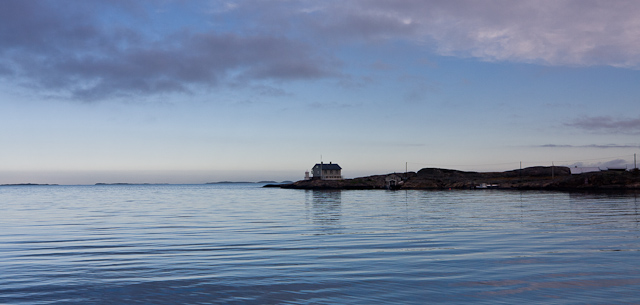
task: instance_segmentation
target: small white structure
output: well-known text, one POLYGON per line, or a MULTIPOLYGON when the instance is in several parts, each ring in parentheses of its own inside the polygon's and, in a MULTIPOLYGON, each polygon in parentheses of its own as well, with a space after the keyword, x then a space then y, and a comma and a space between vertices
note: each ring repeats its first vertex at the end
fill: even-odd
POLYGON ((305 175, 304 180, 309 180, 311 179, 309 175, 309 171, 307 171, 309 170, 305 171, 305 175))
POLYGON ((390 174, 385 177, 386 187, 388 189, 396 189, 400 187, 403 183, 403 180, 401 176, 394 173, 395 174, 390 174))
POLYGON ((342 168, 337 164, 330 163, 325 165, 322 161, 320 164, 316 164, 312 169, 313 179, 330 180, 342 180, 341 170, 342 168))
POLYGON ((598 167, 576 167, 578 166, 571 168, 570 169, 572 175, 576 174, 580 174, 592 172, 598 172, 602 170, 598 167))
POLYGON ((474 188, 477 189, 488 189, 499 188, 499 186, 498 184, 494 184, 482 183, 480 184, 475 186, 474 188))

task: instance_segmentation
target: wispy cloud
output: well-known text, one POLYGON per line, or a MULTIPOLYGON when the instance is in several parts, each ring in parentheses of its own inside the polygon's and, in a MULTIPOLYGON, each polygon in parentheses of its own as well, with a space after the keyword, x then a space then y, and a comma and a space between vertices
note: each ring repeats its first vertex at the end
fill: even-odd
POLYGON ((640 148, 640 145, 617 144, 603 144, 605 145, 600 144, 578 145, 573 145, 553 144, 544 144, 537 147, 548 148, 596 148, 600 149, 621 148, 640 148))
POLYGON ((576 119, 572 122, 564 124, 567 126, 576 128, 588 131, 605 133, 640 134, 640 118, 616 118, 609 116, 597 116, 595 117, 585 117, 576 119))
POLYGON ((328 43, 397 41, 401 40, 425 46, 444 55, 474 57, 489 61, 506 61, 575 66, 607 65, 619 67, 640 68, 640 38, 637 34, 640 30, 636 17, 640 14, 640 3, 632 0, 615 1, 595 0, 582 1, 568 0, 518 1, 502 0, 477 1, 471 0, 446 1, 440 0, 412 0, 406 1, 384 0, 326 1, 289 1, 277 3, 254 0, 240 1, 236 11, 265 22, 264 26, 285 29, 291 27, 301 28, 328 43))
POLYGON ((629 168, 629 167, 633 168, 632 164, 628 161, 623 159, 617 159, 613 160, 604 162, 578 162, 567 165, 567 166, 572 167, 598 167, 603 169, 608 168, 629 168))
POLYGON ((545 145, 541 145, 538 147, 549 148, 561 148, 576 147, 571 145, 566 145, 550 144, 543 144, 545 145))

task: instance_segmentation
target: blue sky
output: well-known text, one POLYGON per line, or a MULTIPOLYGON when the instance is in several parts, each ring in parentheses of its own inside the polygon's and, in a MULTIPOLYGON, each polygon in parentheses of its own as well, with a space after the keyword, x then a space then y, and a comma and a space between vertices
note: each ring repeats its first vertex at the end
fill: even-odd
POLYGON ((197 183, 225 180, 297 180, 321 158, 341 164, 345 177, 375 174, 432 167, 482 171, 505 170, 537 165, 633 166, 633 155, 640 151, 640 21, 640 4, 636 1, 393 1, 389 0, 319 1, 16 1, 0 1, 0 143, 0 183, 29 183, 90 184, 101 182, 197 183))

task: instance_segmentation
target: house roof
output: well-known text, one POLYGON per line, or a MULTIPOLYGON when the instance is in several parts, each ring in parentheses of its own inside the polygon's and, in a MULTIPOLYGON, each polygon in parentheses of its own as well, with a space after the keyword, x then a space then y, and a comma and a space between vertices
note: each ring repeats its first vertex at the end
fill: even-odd
POLYGON ((314 168, 322 166, 322 170, 341 170, 341 167, 337 164, 330 163, 328 164, 316 164, 314 167, 314 168))

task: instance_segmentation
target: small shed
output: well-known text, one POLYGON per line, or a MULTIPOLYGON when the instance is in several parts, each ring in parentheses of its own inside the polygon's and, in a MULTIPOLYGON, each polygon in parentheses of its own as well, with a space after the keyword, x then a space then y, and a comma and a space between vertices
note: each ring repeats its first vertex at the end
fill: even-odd
POLYGON ((386 188, 389 189, 395 189, 399 188, 402 184, 403 183, 403 179, 401 176, 394 173, 395 174, 390 174, 385 177, 386 188))

